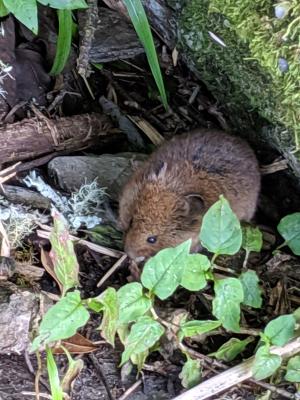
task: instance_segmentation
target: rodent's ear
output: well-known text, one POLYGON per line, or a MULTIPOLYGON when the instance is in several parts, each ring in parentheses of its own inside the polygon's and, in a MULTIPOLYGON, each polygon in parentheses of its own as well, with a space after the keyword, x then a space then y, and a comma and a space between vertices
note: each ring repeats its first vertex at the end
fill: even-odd
POLYGON ((133 216, 134 212, 135 204, 137 200, 139 191, 139 186, 137 182, 133 179, 125 185, 121 194, 119 202, 119 211, 118 226, 121 230, 125 232, 129 229, 133 216))
POLYGON ((186 205, 186 209, 185 211, 187 216, 196 217, 200 215, 203 212, 204 208, 204 202, 202 198, 199 194, 195 193, 189 193, 184 196, 185 197, 186 205))
POLYGON ((162 179, 166 176, 165 175, 167 168, 167 163, 165 162, 160 162, 148 176, 148 179, 151 181, 157 181, 158 179, 162 179))

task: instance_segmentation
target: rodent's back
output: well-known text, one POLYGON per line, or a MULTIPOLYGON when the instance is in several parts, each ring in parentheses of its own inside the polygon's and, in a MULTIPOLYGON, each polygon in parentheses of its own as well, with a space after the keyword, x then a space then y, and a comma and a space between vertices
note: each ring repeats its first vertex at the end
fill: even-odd
POLYGON ((199 129, 183 135, 176 137, 165 143, 153 153, 145 167, 145 176, 152 171, 158 171, 163 162, 167 164, 166 177, 166 183, 171 189, 175 187, 178 193, 195 192, 202 196, 207 209, 223 194, 230 202, 233 209, 241 220, 249 221, 253 216, 256 208, 260 185, 260 176, 258 164, 253 151, 245 141, 217 130, 199 129))
MULTIPOLYGON (((174 210, 170 211, 168 206, 174 196, 174 203, 182 204, 182 199, 195 195, 200 197, 202 202, 201 214, 203 215, 207 210, 222 194, 228 199, 233 210, 240 220, 248 221, 253 217, 256 207, 260 186, 260 175, 257 161, 253 151, 246 142, 241 139, 217 130, 210 130, 201 129, 175 137, 164 144, 153 153, 146 162, 133 176, 124 189, 120 202, 120 219, 123 224, 123 228, 128 231, 126 242, 129 236, 133 246, 142 240, 141 229, 147 236, 147 229, 150 236, 158 231, 165 232, 176 229, 174 218, 179 219, 178 224, 183 224, 182 220, 174 210), (142 221, 134 224, 129 229, 130 221, 142 221), (159 225, 169 224, 163 231, 159 225), (167 205, 164 200, 164 196, 169 198, 167 205)), ((196 226, 191 226, 191 233, 199 232, 202 217, 196 226)), ((175 237, 175 232, 171 232, 170 238, 175 237)), ((175 245, 176 239, 169 245, 175 245)), ((188 223, 184 229, 189 229, 188 223)), ((144 252, 148 248, 144 246, 144 252)))

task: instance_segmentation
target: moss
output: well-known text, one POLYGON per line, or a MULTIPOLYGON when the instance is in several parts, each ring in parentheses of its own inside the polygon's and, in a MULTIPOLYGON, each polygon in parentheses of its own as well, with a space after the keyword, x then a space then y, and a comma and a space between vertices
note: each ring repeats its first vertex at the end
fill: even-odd
POLYGON ((272 140, 277 148, 290 149, 294 146, 299 150, 300 132, 300 93, 299 89, 300 65, 300 4, 299 0, 284 1, 276 4, 276 14, 283 18, 276 18, 275 13, 274 1, 266 0, 189 0, 182 9, 179 24, 179 35, 186 51, 195 62, 201 77, 218 100, 225 107, 232 125, 242 129, 260 130, 265 123, 259 118, 253 117, 256 113, 274 125, 272 140), (218 38, 222 40, 226 46, 222 45, 218 38), (210 32, 218 37, 213 38, 210 32))

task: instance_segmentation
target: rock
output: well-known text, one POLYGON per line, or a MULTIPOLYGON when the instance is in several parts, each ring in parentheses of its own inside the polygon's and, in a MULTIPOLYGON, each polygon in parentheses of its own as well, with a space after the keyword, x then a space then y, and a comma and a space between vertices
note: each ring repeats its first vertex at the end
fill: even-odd
POLYGON ((67 156, 54 158, 48 165, 48 172, 51 177, 55 179, 60 188, 68 192, 72 192, 78 190, 85 182, 89 183, 97 179, 99 186, 107 188, 107 192, 111 199, 117 201, 122 187, 137 166, 141 164, 148 156, 136 153, 121 153, 113 155, 107 154, 99 156, 67 156))
POLYGON ((29 336, 29 332, 31 325, 32 318, 37 314, 38 308, 38 300, 36 296, 28 291, 12 293, 9 287, 3 286, 1 284, 0 309, 0 354, 5 355, 9 353, 21 354, 23 351, 27 350, 30 342, 29 336))

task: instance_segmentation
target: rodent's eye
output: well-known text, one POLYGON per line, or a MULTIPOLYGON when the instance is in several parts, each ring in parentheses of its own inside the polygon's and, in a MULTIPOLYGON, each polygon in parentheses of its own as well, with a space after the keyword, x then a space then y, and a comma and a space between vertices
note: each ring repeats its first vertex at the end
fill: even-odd
POLYGON ((147 238, 147 242, 151 244, 152 244, 156 243, 157 239, 157 236, 150 236, 147 238))

